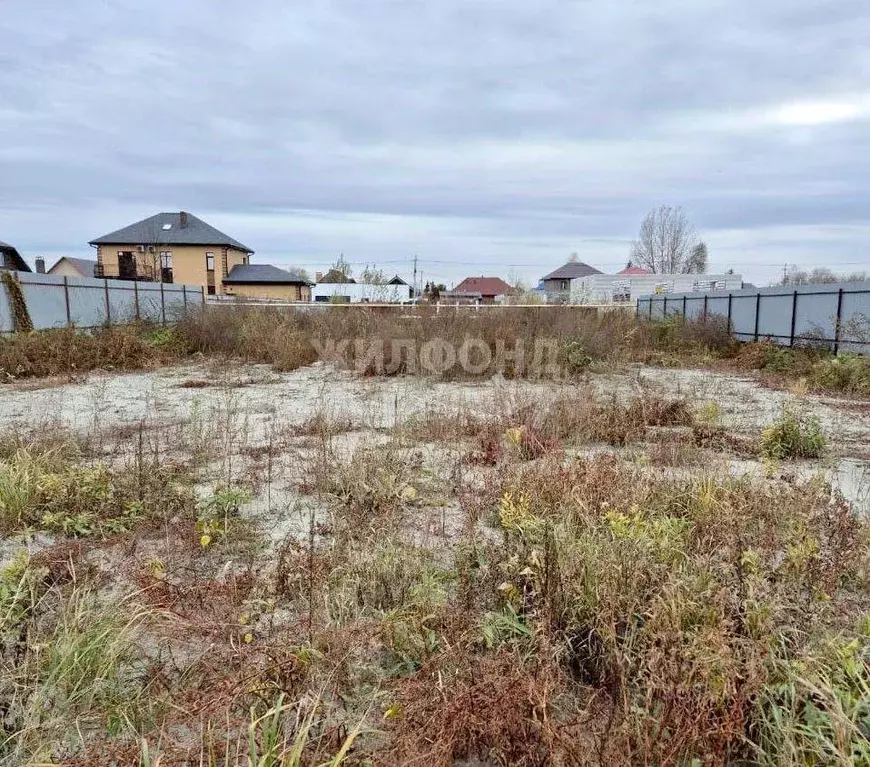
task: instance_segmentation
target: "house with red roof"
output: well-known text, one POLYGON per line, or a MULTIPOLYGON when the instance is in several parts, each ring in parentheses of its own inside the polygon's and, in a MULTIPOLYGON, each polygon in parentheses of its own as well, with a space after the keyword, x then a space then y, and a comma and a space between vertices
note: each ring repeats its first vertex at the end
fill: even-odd
POLYGON ((629 262, 627 266, 621 271, 617 272, 617 276, 642 276, 651 274, 650 270, 635 266, 629 262))
POLYGON ((475 303, 490 304, 496 303, 505 296, 514 295, 517 291, 500 277, 481 277, 468 277, 461 282, 445 297, 459 299, 465 302, 470 300, 475 303))

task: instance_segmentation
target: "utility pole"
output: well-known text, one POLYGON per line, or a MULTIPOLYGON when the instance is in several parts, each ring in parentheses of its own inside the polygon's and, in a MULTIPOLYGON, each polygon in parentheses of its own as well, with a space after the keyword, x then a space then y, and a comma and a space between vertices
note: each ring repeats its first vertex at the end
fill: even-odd
POLYGON ((414 258, 414 263, 413 282, 415 298, 420 295, 417 289, 417 256, 415 253, 414 258))

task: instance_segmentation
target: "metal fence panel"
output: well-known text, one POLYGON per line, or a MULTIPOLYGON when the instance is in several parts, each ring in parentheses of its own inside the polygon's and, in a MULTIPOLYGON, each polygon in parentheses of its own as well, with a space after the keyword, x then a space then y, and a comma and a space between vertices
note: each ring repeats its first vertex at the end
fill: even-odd
MULTIPOLYGON (((73 277, 66 278, 52 275, 15 272, 14 276, 19 285, 35 330, 70 326, 81 327, 94 327, 109 323, 127 323, 139 318, 160 322, 177 320, 190 308, 202 306, 202 288, 193 286, 73 277)), ((10 299, 4 286, 0 283, 0 332, 11 332, 14 328, 10 299)))
POLYGON ((731 319, 734 333, 740 340, 754 340, 755 334, 756 304, 756 295, 732 295, 732 306, 731 319))
POLYGON ((859 351, 870 354, 870 299, 870 295, 857 293, 848 293, 844 291, 841 303, 841 315, 840 348, 845 351, 859 351))
POLYGON ((158 283, 139 283, 139 292, 140 318, 156 322, 162 322, 163 318, 161 285, 158 283))
POLYGON ((63 288, 64 278, 52 275, 17 273, 16 277, 35 329, 62 327, 66 325, 66 305, 63 288))
POLYGON ((797 310, 795 316, 794 332, 798 341, 816 339, 833 339, 836 332, 836 322, 838 293, 826 292, 822 294, 802 293, 797 293, 797 310))
POLYGON ((4 286, 0 282, 0 332, 10 332, 14 329, 11 303, 10 299, 4 286))
POLYGON ((759 311, 758 329, 760 339, 766 338, 789 345, 791 336, 791 325, 792 307, 795 295, 791 293, 787 295, 763 297, 759 302, 756 297, 750 299, 758 303, 759 311))
POLYGON ((184 316, 186 309, 186 296, 183 286, 164 286, 172 289, 164 290, 164 301, 166 317, 166 321, 173 322, 180 320, 184 316))
POLYGON ((116 286, 110 287, 108 291, 109 307, 109 312, 112 323, 128 323, 137 320, 136 301, 136 292, 133 286, 135 284, 130 282, 130 287, 116 286))
POLYGON ((689 319, 702 319, 705 315, 705 302, 703 297, 687 298, 685 305, 685 316, 689 319))
POLYGON ((102 280, 94 278, 81 278, 69 277, 67 281, 67 290, 69 295, 70 319, 72 324, 79 327, 92 327, 104 324, 110 320, 106 304, 105 285, 102 280))
POLYGON ((729 313, 729 300, 727 296, 707 296, 707 314, 708 318, 718 316, 723 318, 727 318, 729 313))
POLYGON ((720 316, 730 320, 732 332, 738 339, 746 341, 767 338, 784 345, 809 341, 824 343, 834 350, 870 352, 870 283, 842 283, 829 285, 813 285, 724 292, 652 295, 637 298, 637 316, 643 319, 656 319, 682 313, 688 318, 698 318, 720 316))

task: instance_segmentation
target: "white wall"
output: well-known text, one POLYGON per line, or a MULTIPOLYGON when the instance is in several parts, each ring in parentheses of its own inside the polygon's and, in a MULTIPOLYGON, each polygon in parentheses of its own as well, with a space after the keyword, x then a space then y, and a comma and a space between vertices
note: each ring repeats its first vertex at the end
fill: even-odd
POLYGON ((406 285, 380 285, 361 283, 340 284, 336 283, 318 283, 312 289, 312 301, 323 301, 336 300, 340 297, 348 297, 351 303, 367 302, 372 303, 398 303, 411 300, 411 287, 406 285))
POLYGON ((611 303, 617 300, 634 301, 640 296, 659 293, 678 293, 702 290, 741 290, 743 282, 742 275, 710 274, 655 274, 631 276, 609 275, 592 275, 571 280, 570 303, 611 303))

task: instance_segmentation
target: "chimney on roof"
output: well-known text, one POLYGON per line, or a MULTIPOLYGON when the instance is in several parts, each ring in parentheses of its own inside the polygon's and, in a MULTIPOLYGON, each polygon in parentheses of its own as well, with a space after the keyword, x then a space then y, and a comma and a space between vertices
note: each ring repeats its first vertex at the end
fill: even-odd
POLYGON ((321 282, 323 277, 323 272, 319 271, 315 273, 315 282, 321 282))
POLYGON ((40 274, 46 274, 45 264, 45 260, 41 257, 37 257, 35 260, 36 272, 40 274))
POLYGON ((180 228, 186 228, 188 225, 188 213, 185 211, 181 211, 179 215, 180 217, 180 228))

